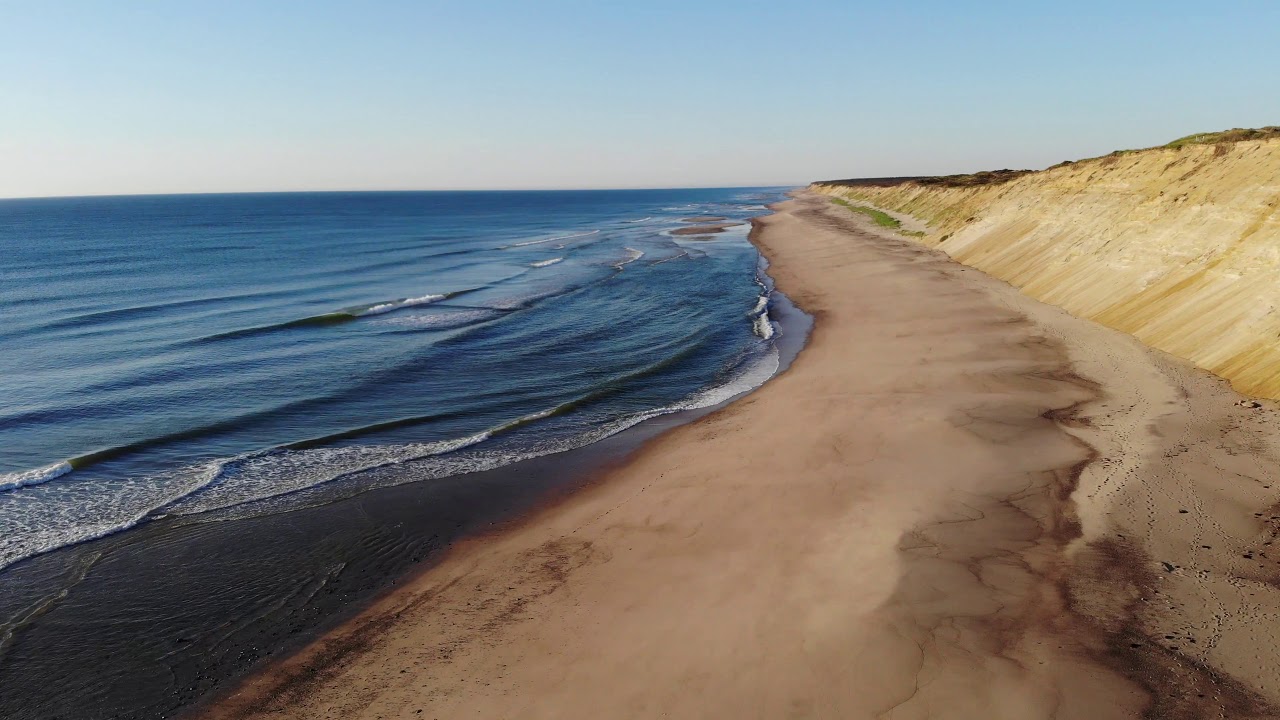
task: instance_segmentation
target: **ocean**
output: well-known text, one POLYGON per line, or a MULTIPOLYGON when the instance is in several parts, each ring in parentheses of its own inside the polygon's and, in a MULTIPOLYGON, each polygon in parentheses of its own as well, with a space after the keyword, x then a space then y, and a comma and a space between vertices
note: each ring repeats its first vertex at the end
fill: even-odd
POLYGON ((341 613, 341 609, 465 534, 528 507, 601 459, 575 450, 633 447, 615 437, 631 428, 711 408, 763 384, 785 362, 779 313, 798 314, 774 291, 744 222, 784 196, 781 188, 636 191, 311 193, 0 200, 0 689, 0 715, 7 717, 163 717, 341 613), (718 233, 682 235, 681 228, 738 222, 718 233))

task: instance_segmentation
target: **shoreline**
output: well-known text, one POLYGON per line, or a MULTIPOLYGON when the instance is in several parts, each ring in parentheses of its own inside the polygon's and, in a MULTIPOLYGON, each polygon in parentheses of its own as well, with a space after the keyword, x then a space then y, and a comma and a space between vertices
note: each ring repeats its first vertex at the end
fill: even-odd
POLYGON ((1260 512, 1280 501, 1269 476, 1280 440, 1264 423, 1273 408, 1244 416, 1226 383, 1124 336, 1018 294, 1016 290, 903 238, 888 237, 809 193, 756 222, 752 237, 767 259, 777 287, 816 319, 809 345, 788 371, 728 407, 659 436, 600 480, 495 535, 462 541, 446 557, 297 655, 258 670, 235 692, 197 709, 199 717, 456 717, 830 716, 1063 717, 1276 717, 1275 644, 1248 631, 1280 606, 1271 575, 1238 561, 1269 527, 1260 512), (1187 523, 1215 538, 1197 548, 1187 541, 1187 523), (1226 467, 1256 483, 1223 480, 1226 467))
MULTIPOLYGON (((748 392, 751 372, 742 373, 698 396, 704 402, 739 393, 713 405, 664 413, 589 445, 488 470, 434 480, 372 488, 332 502, 252 517, 170 516, 30 558, 4 570, 7 591, 0 608, 17 621, 0 635, 0 681, 13 690, 0 705, 0 714, 36 718, 106 713, 114 717, 169 717, 217 697, 260 667, 293 653, 352 618, 401 583, 437 562, 459 538, 490 535, 570 493, 622 462, 650 438, 702 416, 748 392), (139 614, 155 620, 145 632, 129 631, 139 614), (97 670, 101 656, 117 657, 109 673, 97 670), (41 690, 49 683, 66 685, 69 691, 51 695, 41 690), (168 587, 165 593, 145 592, 159 581, 168 587)), ((767 309, 778 329, 770 356, 758 366, 786 368, 802 346, 811 322, 779 291, 767 309)), ((762 259, 758 259, 755 278, 762 294, 774 288, 762 259)))

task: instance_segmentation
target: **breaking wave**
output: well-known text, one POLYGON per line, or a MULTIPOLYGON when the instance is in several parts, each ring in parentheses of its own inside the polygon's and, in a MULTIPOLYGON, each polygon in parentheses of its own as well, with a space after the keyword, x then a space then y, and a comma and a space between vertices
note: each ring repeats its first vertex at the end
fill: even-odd
MULTIPOLYGON (((762 294, 758 297, 756 305, 748 315, 753 319, 753 333, 765 340, 771 339, 775 333, 775 329, 768 312, 771 294, 771 289, 758 272, 754 282, 760 287, 762 294)), ((761 270, 763 272, 763 258, 761 270)))
POLYGON ((642 251, 629 247, 625 248, 628 254, 625 260, 613 264, 613 267, 621 271, 625 266, 642 258, 646 254, 642 251))
POLYGON ((405 298, 371 305, 362 309, 355 309, 351 311, 355 317, 359 317, 382 314, 404 308, 432 303, 446 298, 445 294, 433 294, 414 298, 405 298))
POLYGON ((347 323, 366 317, 381 315, 412 307, 426 305, 453 298, 483 289, 483 286, 453 292, 395 299, 351 307, 328 313, 277 323, 233 330, 197 338, 191 342, 199 343, 253 336, 285 329, 326 326, 347 323))
POLYGON ((523 247, 557 241, 586 237, 598 234, 601 231, 597 229, 592 231, 540 239, 515 243, 503 246, 499 249, 506 249, 523 247))
POLYGON ((0 473, 0 492, 39 485, 62 476, 72 471, 73 467, 70 461, 62 461, 44 467, 23 471, 0 473))
MULTIPOLYGON (((669 405, 583 426, 583 432, 517 447, 488 447, 489 442, 551 417, 566 415, 618 391, 627 381, 661 372, 699 349, 698 342, 683 351, 632 372, 606 380, 587 393, 545 409, 524 415, 475 433, 441 441, 399 444, 326 446, 335 442, 396 427, 428 422, 436 417, 408 418, 355 429, 225 459, 206 461, 163 474, 129 479, 114 488, 110 502, 91 517, 84 514, 86 494, 101 497, 95 483, 71 483, 54 499, 21 518, 22 530, 0 540, 0 568, 41 553, 103 537, 135 527, 149 519, 220 511, 240 517, 279 511, 290 506, 291 498, 360 476, 357 492, 390 485, 482 471, 524 460, 584 447, 658 416, 715 406, 756 388, 778 371, 779 357, 776 348, 744 364, 728 378, 669 405), (407 471, 365 476, 399 466, 407 471)), ((71 471, 70 461, 40 469, 41 475, 28 475, 49 479, 71 471)))

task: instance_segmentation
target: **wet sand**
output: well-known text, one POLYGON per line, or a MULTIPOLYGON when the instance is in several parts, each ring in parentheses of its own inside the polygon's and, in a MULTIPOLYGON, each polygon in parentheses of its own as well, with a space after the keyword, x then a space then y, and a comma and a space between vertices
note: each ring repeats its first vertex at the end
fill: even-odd
POLYGON ((726 229, 742 225, 742 223, 717 223, 719 224, 698 225, 683 227, 670 231, 672 235, 680 236, 695 235, 710 235, 724 232, 726 229))
POLYGON ((469 540, 350 622, 288 660, 273 664, 199 715, 212 718, 679 717, 1001 718, 1276 717, 1280 690, 1280 563, 1266 556, 1280 523, 1275 407, 1245 408, 1225 383, 1130 338, 1024 297, 1008 286, 865 222, 817 196, 803 195, 759 222, 752 237, 769 258, 778 287, 817 319, 809 345, 787 372, 728 408, 663 435, 590 487, 498 534, 469 540))

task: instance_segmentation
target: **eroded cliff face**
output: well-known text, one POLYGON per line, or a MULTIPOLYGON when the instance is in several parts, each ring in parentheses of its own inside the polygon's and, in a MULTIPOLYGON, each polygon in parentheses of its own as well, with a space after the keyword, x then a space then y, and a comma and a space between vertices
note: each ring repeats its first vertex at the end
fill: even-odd
POLYGON ((1001 184, 953 187, 908 182, 890 186, 849 186, 819 183, 810 188, 818 192, 913 215, 929 223, 929 232, 918 241, 940 248, 959 261, 1010 282, 1032 297, 1132 334, 1150 345, 1179 356, 1228 379, 1243 393, 1280 399, 1280 183, 1280 139, 1153 149, 1078 162, 1023 176, 1001 184))

